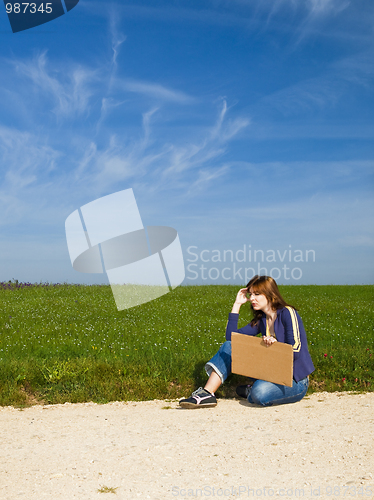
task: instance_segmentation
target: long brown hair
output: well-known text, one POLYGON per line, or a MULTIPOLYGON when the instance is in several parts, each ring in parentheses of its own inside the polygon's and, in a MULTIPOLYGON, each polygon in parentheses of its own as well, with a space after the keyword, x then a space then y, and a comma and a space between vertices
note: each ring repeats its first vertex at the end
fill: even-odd
MULTIPOLYGON (((265 295, 273 310, 281 309, 282 308, 288 306, 295 308, 286 302, 282 297, 280 293, 277 285, 275 281, 272 277, 266 276, 261 276, 255 275, 248 283, 246 287, 249 293, 251 289, 255 292, 265 295)), ((252 326, 256 325, 264 313, 261 310, 255 311, 251 305, 251 308, 254 314, 253 320, 251 322, 252 326)))

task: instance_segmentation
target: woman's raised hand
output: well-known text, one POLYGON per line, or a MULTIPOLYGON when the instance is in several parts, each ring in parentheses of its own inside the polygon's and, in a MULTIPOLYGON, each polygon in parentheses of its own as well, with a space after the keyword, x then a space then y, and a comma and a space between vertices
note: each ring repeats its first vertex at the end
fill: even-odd
POLYGON ((249 301, 249 299, 247 296, 248 292, 247 288, 243 288, 242 290, 241 288, 237 294, 235 302, 236 304, 240 304, 241 305, 249 301))
POLYGON ((245 303, 249 301, 249 298, 247 298, 248 291, 247 288, 242 288, 244 289, 240 289, 239 292, 238 292, 231 312, 234 313, 239 313, 240 307, 245 303))

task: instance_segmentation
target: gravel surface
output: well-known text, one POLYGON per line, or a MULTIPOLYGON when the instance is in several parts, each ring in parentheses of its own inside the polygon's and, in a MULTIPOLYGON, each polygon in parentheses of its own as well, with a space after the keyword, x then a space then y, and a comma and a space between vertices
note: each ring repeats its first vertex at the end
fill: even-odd
POLYGON ((35 406, 22 410, 6 407, 0 408, 0 500, 81 499, 139 499, 165 500, 175 498, 253 498, 272 497, 318 499, 374 499, 374 424, 374 394, 315 393, 294 404, 264 408, 253 406, 244 400, 219 400, 217 408, 192 410, 180 409, 176 401, 121 402, 99 405, 93 403, 35 406))

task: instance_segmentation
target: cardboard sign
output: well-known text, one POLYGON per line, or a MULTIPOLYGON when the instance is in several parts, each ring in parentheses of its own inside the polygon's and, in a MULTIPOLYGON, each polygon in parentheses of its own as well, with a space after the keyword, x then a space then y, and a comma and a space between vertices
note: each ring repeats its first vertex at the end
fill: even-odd
POLYGON ((267 381, 292 387, 293 381, 293 349, 291 345, 279 342, 275 343, 267 347, 262 338, 236 333, 232 333, 231 339, 232 347, 232 371, 233 373, 267 381))

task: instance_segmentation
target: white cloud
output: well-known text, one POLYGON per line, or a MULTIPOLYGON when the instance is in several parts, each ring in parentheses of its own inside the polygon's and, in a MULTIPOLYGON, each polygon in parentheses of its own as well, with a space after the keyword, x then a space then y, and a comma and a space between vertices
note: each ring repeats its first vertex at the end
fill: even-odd
POLYGON ((286 116, 296 115, 301 113, 303 114, 328 107, 334 106, 340 98, 343 92, 342 82, 326 75, 314 78, 298 82, 288 87, 272 93, 262 99, 262 103, 268 106, 275 108, 286 116))
POLYGON ((158 100, 165 101, 170 101, 178 103, 190 103, 194 101, 194 99, 186 93, 166 87, 161 84, 131 79, 123 79, 117 81, 115 86, 120 90, 149 96, 158 100))
MULTIPOLYGON (((51 204, 56 207, 38 218, 55 217, 57 211, 74 203, 74 199, 99 196, 130 182, 141 186, 146 190, 159 192, 172 189, 191 195, 212 183, 227 172, 228 166, 221 162, 229 144, 250 122, 244 117, 231 117, 232 112, 223 100, 216 119, 211 126, 197 126, 186 135, 173 140, 159 134, 159 129, 176 114, 164 105, 171 102, 175 105, 198 104, 198 100, 182 91, 158 83, 116 77, 116 68, 120 47, 126 37, 117 32, 113 22, 111 28, 112 52, 111 63, 94 70, 85 66, 60 61, 58 66, 48 60, 46 51, 29 60, 14 60, 10 63, 21 78, 17 78, 17 91, 20 96, 33 92, 34 98, 28 109, 28 125, 33 122, 35 132, 24 132, 5 127, 0 128, 0 154, 4 170, 0 201, 11 209, 15 217, 28 219, 33 202, 38 206, 51 204), (128 102, 128 93, 140 94, 139 104, 143 107, 147 101, 148 112, 139 111, 139 116, 142 120, 142 129, 135 128, 125 136, 118 127, 115 134, 108 119, 110 114, 128 102), (59 126, 60 120, 79 115, 90 116, 90 124, 80 128, 78 120, 74 121, 74 129, 59 126), (55 112, 57 119, 55 126, 46 127, 45 114, 55 112)), ((4 217, 2 223, 11 222, 4 217)))
POLYGON ((306 0, 306 5, 312 16, 318 16, 338 13, 348 8, 350 4, 350 0, 306 0))
POLYGON ((119 54, 119 50, 121 46, 125 41, 127 37, 123 33, 119 32, 117 28, 118 20, 118 16, 116 12, 111 11, 110 16, 110 27, 112 46, 113 55, 112 60, 112 64, 116 66, 117 64, 117 58, 119 54))
POLYGON ((279 90, 265 97, 259 101, 258 105, 266 104, 266 107, 275 108, 286 116, 297 115, 333 107, 346 95, 351 91, 352 85, 369 88, 372 84, 374 76, 374 63, 370 53, 365 52, 357 54, 353 57, 346 58, 333 62, 325 72, 313 78, 301 80, 285 88, 279 90))
POLYGON ((232 139, 243 129, 249 125, 250 119, 238 118, 230 122, 225 121, 228 110, 226 101, 223 101, 217 120, 206 134, 198 143, 189 144, 185 146, 173 145, 170 152, 168 166, 162 171, 162 179, 164 182, 173 177, 183 173, 210 164, 214 169, 218 165, 214 162, 225 153, 228 142, 232 139))
POLYGON ((61 153, 54 149, 31 133, 22 132, 6 127, 0 126, 0 152, 3 171, 0 192, 0 224, 11 224, 16 220, 26 216, 30 213, 30 208, 36 201, 40 201, 40 194, 44 187, 48 190, 49 177, 55 170, 57 161, 61 157, 61 153))
MULTIPOLYGON (((60 62, 58 68, 52 68, 47 59, 46 52, 43 52, 32 60, 24 61, 19 60, 13 63, 19 75, 24 76, 34 84, 34 90, 44 99, 48 96, 54 103, 53 112, 58 116, 71 116, 83 114, 89 110, 90 100, 93 94, 92 83, 96 76, 96 71, 86 68, 81 65, 74 67, 68 67, 60 62)), ((30 89, 27 88, 30 94, 30 89)))
POLYGON ((332 66, 331 70, 335 72, 337 76, 343 80, 352 84, 361 86, 371 90, 374 78, 374 62, 372 54, 372 50, 358 53, 353 56, 347 57, 336 61, 332 66))
POLYGON ((122 140, 118 134, 112 134, 107 145, 103 147, 99 147, 96 141, 90 141, 85 148, 75 170, 75 179, 82 185, 88 186, 95 190, 109 190, 119 183, 126 181, 141 184, 143 188, 153 191, 161 191, 173 189, 182 190, 186 194, 192 195, 194 191, 187 191, 191 185, 199 189, 225 174, 228 169, 228 164, 223 165, 221 160, 227 149, 229 142, 235 138, 250 122, 246 118, 227 119, 228 107, 224 100, 215 122, 203 131, 196 131, 194 140, 190 140, 187 144, 180 141, 176 142, 160 142, 152 138, 153 130, 159 127, 161 117, 158 112, 158 108, 152 108, 143 115, 142 135, 135 140, 122 140))
POLYGON ((261 14, 266 14, 268 24, 272 21, 276 22, 276 16, 283 15, 289 11, 300 14, 299 20, 303 23, 306 19, 328 17, 326 16, 334 15, 348 8, 351 2, 350 0, 227 0, 223 3, 228 10, 235 4, 242 8, 242 19, 254 15, 257 17, 261 14))
POLYGON ((0 144, 1 158, 6 184, 6 189, 10 191, 15 188, 29 184, 28 178, 35 178, 39 172, 48 173, 54 170, 56 161, 59 157, 60 153, 51 147, 45 142, 31 133, 18 131, 7 127, 0 126, 0 144))
POLYGON ((224 165, 216 169, 212 169, 200 170, 198 172, 197 178, 191 185, 188 190, 187 194, 192 195, 196 194, 196 191, 199 190, 206 189, 208 185, 213 181, 227 173, 229 169, 229 165, 224 165))

